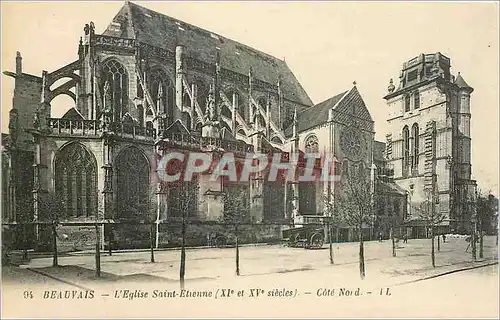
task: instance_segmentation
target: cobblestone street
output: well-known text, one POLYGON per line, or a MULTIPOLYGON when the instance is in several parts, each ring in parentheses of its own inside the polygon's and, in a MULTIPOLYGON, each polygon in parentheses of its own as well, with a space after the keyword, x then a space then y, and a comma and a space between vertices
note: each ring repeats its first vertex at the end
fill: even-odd
MULTIPOLYGON (((494 237, 485 237, 484 258, 472 263, 470 251, 466 253, 467 242, 462 238, 449 238, 446 243, 441 243, 441 251, 436 253, 436 268, 431 268, 430 251, 430 240, 411 240, 397 249, 397 257, 392 257, 390 241, 373 241, 365 243, 367 276, 364 281, 359 278, 358 260, 358 243, 334 244, 335 265, 329 265, 329 252, 327 244, 322 250, 308 250, 276 246, 256 246, 242 247, 240 251, 241 276, 235 276, 235 248, 187 250, 186 289, 192 292, 214 292, 221 289, 233 289, 235 294, 243 289, 247 298, 251 289, 259 289, 268 298, 260 298, 259 309, 252 310, 245 306, 246 314, 233 313, 226 316, 265 316, 260 310, 274 310, 264 306, 270 304, 281 310, 295 310, 313 299, 319 300, 319 304, 329 302, 328 294, 342 289, 355 294, 358 287, 365 299, 374 299, 368 305, 388 299, 399 304, 381 304, 381 309, 375 311, 366 307, 359 308, 359 315, 367 316, 369 312, 381 315, 390 307, 399 310, 405 306, 414 305, 416 300, 438 295, 446 303, 447 295, 457 290, 456 286, 463 282, 469 292, 460 297, 470 296, 471 290, 483 290, 492 299, 498 299, 497 274, 497 252, 494 237), (441 280, 442 277, 414 283, 419 280, 449 274, 454 280, 441 280), (444 283, 444 287, 440 287, 424 285, 436 281, 444 283), (294 299, 281 299, 280 295, 288 293, 295 295, 294 299), (460 274, 468 274, 467 278, 463 281, 460 274), (476 283, 477 270, 488 270, 480 272, 476 283), (277 296, 269 299, 268 294, 277 296), (472 269, 489 265, 493 266, 472 269)), ((149 252, 117 252, 110 256, 102 255, 102 278, 95 278, 94 255, 75 254, 60 258, 60 268, 51 267, 51 258, 33 258, 28 266, 3 268, 5 300, 4 305, 9 306, 8 301, 19 299, 26 288, 32 289, 35 296, 40 296, 47 290, 95 290, 97 296, 113 296, 116 290, 141 290, 152 295, 155 289, 159 295, 167 291, 179 290, 179 250, 155 251, 155 263, 149 263, 149 252)), ((172 315, 196 316, 195 310, 181 310, 187 298, 172 306, 172 315)), ((342 308, 337 308, 334 315, 307 313, 302 316, 341 316, 355 300, 343 300, 342 308)), ((106 304, 113 304, 116 313, 119 309, 115 304, 125 302, 140 305, 141 299, 134 296, 128 298, 110 299, 106 304)), ((480 309, 482 313, 477 313, 475 306, 461 312, 484 315, 492 314, 495 304, 489 303, 490 309, 480 309)), ((234 298, 231 303, 236 306, 243 302, 252 304, 252 300, 234 298)), ((429 304, 431 315, 437 315, 439 309, 436 304, 429 304)), ((203 316, 210 316, 214 301, 210 300, 210 307, 203 316)), ((198 298, 200 311, 207 302, 198 298)), ((155 304, 165 300, 160 298, 151 300, 155 304)), ((154 311, 148 309, 147 316, 155 316, 154 311)), ((98 307, 95 311, 96 317, 101 314, 98 307)), ((83 307, 84 302, 80 302, 76 307, 83 307)), ((420 310, 423 317, 426 310, 420 310)), ((141 316, 146 314, 138 313, 134 316, 141 316)))

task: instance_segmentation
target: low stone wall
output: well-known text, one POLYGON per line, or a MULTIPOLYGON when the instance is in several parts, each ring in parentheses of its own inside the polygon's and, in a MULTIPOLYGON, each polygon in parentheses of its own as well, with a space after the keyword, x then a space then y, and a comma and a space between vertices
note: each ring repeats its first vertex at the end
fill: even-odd
MULTIPOLYGON (((186 224, 186 229, 185 246, 206 246, 211 245, 210 239, 218 235, 224 236, 227 240, 228 245, 234 244, 236 240, 235 225, 222 225, 213 223, 199 224, 201 223, 186 224)), ((271 243, 280 241, 281 237, 281 225, 275 225, 253 224, 255 225, 242 225, 238 226, 238 241, 240 244, 259 243, 271 243)), ((159 247, 177 247, 181 245, 182 241, 182 226, 179 224, 161 224, 159 230, 159 247)))
MULTIPOLYGON (((112 250, 129 249, 142 249, 149 248, 151 244, 151 229, 154 243, 156 246, 156 225, 144 224, 126 224, 106 225, 104 232, 104 245, 106 251, 111 241, 112 250)), ((94 250, 96 238, 95 227, 91 226, 58 226, 57 231, 58 237, 57 242, 59 252, 65 252, 87 250, 94 250)), ((233 245, 236 240, 234 225, 224 225, 208 222, 186 224, 186 230, 185 245, 191 247, 211 245, 210 238, 216 235, 223 235, 227 240, 227 245, 233 245)), ((281 240, 281 225, 253 224, 255 225, 242 225, 238 227, 239 244, 260 243, 275 243, 281 240)), ((165 248, 182 246, 182 223, 163 223, 158 226, 158 247, 165 248)), ((39 246, 38 251, 52 251, 51 229, 47 228, 42 241, 45 245, 43 247, 39 246)))
POLYGON ((91 250, 95 249, 96 241, 96 232, 94 226, 57 226, 57 245, 59 252, 67 252, 87 250, 91 250))

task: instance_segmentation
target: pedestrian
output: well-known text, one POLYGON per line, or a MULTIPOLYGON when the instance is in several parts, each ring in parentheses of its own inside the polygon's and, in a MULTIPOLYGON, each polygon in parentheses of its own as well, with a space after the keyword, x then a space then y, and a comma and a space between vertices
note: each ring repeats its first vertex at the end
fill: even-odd
POLYGON ((382 242, 382 234, 380 231, 378 234, 378 238, 379 242, 382 242))
POLYGON ((442 236, 443 240, 443 243, 447 242, 446 241, 446 236, 443 232, 442 236))
POLYGON ((403 235, 403 243, 407 243, 408 239, 408 237, 406 233, 403 235))

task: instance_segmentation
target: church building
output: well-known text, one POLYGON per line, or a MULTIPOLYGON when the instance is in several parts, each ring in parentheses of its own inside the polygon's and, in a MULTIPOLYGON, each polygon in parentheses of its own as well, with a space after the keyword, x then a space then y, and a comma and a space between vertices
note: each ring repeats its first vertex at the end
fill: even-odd
MULTIPOLYGON (((402 177, 401 155, 389 151, 398 149, 400 128, 388 137, 386 155, 374 139, 374 122, 356 86, 315 105, 284 61, 240 43, 127 1, 102 34, 96 34, 94 22, 87 23, 77 46, 78 55, 74 61, 54 71, 43 71, 41 75, 24 74, 21 54, 17 52, 15 72, 3 72, 16 80, 9 125, 9 135, 2 136, 3 222, 48 222, 57 211, 63 214, 56 219, 67 222, 57 233, 65 234, 73 249, 92 248, 95 234, 92 222, 108 222, 100 231, 101 244, 116 242, 118 247, 142 247, 154 240, 156 247, 178 244, 178 220, 188 218, 191 235, 187 240, 191 245, 205 244, 207 231, 199 228, 197 222, 218 221, 235 206, 243 206, 248 212, 248 221, 256 224, 245 241, 263 241, 280 237, 280 224, 300 224, 326 215, 324 208, 324 193, 335 192, 335 184, 319 182, 298 184, 291 181, 270 181, 257 177, 245 182, 212 181, 205 175, 198 175, 195 180, 180 184, 165 184, 157 176, 161 158, 170 152, 209 152, 215 159, 223 152, 233 152, 239 164, 247 153, 309 153, 332 154, 336 160, 334 172, 343 173, 351 163, 361 163, 371 174, 374 191, 380 190, 375 180, 389 172, 387 165, 394 165, 395 173, 402 177), (61 118, 51 117, 51 102, 60 95, 67 95, 75 102, 61 118), (226 194, 234 194, 242 203, 227 200, 226 194)), ((12 241, 30 246, 52 241, 44 236, 43 225, 15 231, 12 241)), ((392 90, 386 98, 397 109, 408 86, 419 87, 406 82, 397 90, 392 90)), ((466 178, 470 171, 465 158, 455 159, 461 178, 466 178)), ((387 194, 401 195, 401 190, 390 180, 385 180, 387 194)), ((455 146, 467 147, 466 133, 455 129, 452 137, 464 137, 455 146)), ((355 235, 346 227, 339 231, 339 239, 352 240, 355 235)), ((465 104, 460 110, 452 111, 461 116, 454 123, 466 120, 465 104)), ((454 97, 466 97, 469 89, 461 88, 454 97)), ((407 205, 398 205, 396 215, 403 216, 407 205)), ((408 174, 398 184, 405 188, 408 174)), ((458 78, 451 87, 464 84, 458 78)), ((417 190, 425 182, 413 182, 417 190)))

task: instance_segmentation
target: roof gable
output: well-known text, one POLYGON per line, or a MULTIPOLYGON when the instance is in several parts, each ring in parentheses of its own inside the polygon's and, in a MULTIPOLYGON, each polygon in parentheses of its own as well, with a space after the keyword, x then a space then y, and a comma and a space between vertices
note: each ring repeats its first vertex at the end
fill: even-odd
POLYGON ((312 101, 284 61, 240 43, 200 28, 132 3, 127 2, 115 17, 103 34, 105 35, 131 38, 150 45, 174 52, 177 45, 184 45, 189 56, 208 63, 215 63, 217 51, 219 47, 221 67, 247 76, 251 66, 255 78, 273 85, 277 83, 279 77, 281 81, 281 88, 285 98, 308 106, 312 105, 312 101))
POLYGON ((347 114, 354 116, 362 120, 366 120, 374 122, 359 92, 356 87, 353 87, 342 101, 341 100, 335 108, 336 112, 347 114))
POLYGON ((165 134, 185 134, 189 135, 190 133, 189 131, 182 122, 178 119, 172 123, 165 131, 165 134))
POLYGON ((84 120, 84 118, 82 114, 75 108, 70 108, 61 118, 61 119, 76 120, 84 120))
MULTIPOLYGON (((355 119, 363 121, 362 128, 366 130, 373 130, 373 120, 356 86, 355 85, 352 89, 336 95, 303 111, 298 114, 298 132, 302 132, 327 122, 329 118, 329 110, 333 109, 333 121, 340 123, 349 124, 355 119)), ((293 125, 285 129, 285 135, 289 137, 292 133, 293 129, 293 125)))
MULTIPOLYGON (((340 100, 349 92, 347 91, 336 95, 301 112, 297 116, 297 122, 298 128, 297 132, 302 132, 309 129, 319 125, 328 121, 329 115, 329 110, 335 107, 340 100)), ((291 136, 293 129, 293 124, 285 130, 286 136, 291 136)))

